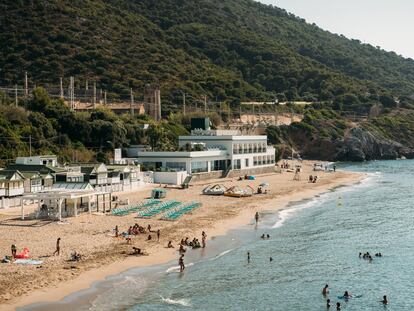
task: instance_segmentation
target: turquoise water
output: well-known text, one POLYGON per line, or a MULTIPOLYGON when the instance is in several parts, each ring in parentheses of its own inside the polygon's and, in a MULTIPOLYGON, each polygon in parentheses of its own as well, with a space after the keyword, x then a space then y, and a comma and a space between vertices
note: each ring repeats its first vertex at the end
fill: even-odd
POLYGON ((88 299, 87 310, 274 310, 286 311, 327 310, 321 292, 325 283, 329 284, 332 306, 340 300, 343 310, 414 310, 413 284, 414 278, 414 212, 413 208, 414 160, 401 161, 381 161, 347 166, 343 168, 369 173, 369 178, 360 184, 352 187, 340 188, 309 201, 296 204, 278 214, 266 214, 257 229, 253 224, 209 243, 213 249, 207 253, 195 252, 186 259, 188 264, 192 262, 183 274, 177 273, 173 263, 150 269, 138 269, 117 277, 100 289, 100 294, 88 299), (382 252, 383 258, 374 258, 372 263, 357 257, 358 253, 367 251, 371 253, 382 252), (336 299, 346 290, 361 297, 345 301, 336 299), (390 303, 385 308, 380 302, 382 295, 387 295, 390 303), (259 237, 263 233, 269 233, 272 239, 263 241, 259 237), (246 254, 249 250, 251 254, 251 263, 247 263, 246 254))

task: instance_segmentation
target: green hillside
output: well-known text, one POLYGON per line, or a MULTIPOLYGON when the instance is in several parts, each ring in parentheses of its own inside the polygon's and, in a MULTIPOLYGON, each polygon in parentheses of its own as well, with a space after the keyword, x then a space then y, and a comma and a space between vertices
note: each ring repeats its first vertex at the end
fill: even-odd
POLYGON ((206 95, 210 98, 236 103, 248 99, 302 99, 340 102, 352 109, 367 109, 381 94, 404 95, 414 94, 414 61, 327 32, 279 9, 248 0, 95 0, 55 1, 8 0, 0 2, 0 85, 12 85, 23 80, 24 71, 28 71, 32 81, 44 86, 57 85, 60 76, 74 75, 79 82, 97 80, 98 86, 113 92, 108 96, 120 96, 128 94, 130 87, 141 91, 146 83, 155 83, 160 85, 167 110, 180 104, 180 89, 194 95, 206 95), (343 100, 345 94, 355 95, 356 101, 343 100))

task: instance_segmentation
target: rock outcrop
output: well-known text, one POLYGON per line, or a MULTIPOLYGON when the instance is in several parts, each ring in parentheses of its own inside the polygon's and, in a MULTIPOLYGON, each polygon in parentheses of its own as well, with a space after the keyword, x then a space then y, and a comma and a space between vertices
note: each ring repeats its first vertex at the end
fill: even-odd
POLYGON ((380 159, 396 159, 401 157, 412 158, 414 157, 414 150, 399 143, 388 139, 382 138, 360 127, 357 127, 350 129, 343 141, 339 145, 339 149, 333 160, 344 161, 362 161, 380 159))

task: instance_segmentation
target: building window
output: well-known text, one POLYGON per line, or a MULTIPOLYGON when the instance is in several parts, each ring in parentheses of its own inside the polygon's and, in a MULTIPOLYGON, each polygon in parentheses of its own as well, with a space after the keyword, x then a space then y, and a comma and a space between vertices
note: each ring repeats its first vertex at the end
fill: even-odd
POLYGON ((166 168, 172 171, 185 171, 186 169, 186 163, 184 162, 166 162, 166 168))
POLYGON ((241 169, 241 160, 239 159, 235 159, 237 160, 233 160, 233 169, 241 169))
POLYGON ((211 166, 210 170, 212 171, 216 171, 225 170, 226 168, 226 160, 214 160, 216 161, 211 161, 211 166))
POLYGON ((256 155, 253 159, 253 166, 257 166, 257 157, 256 155))
POLYGON ((206 161, 201 161, 199 162, 192 162, 191 165, 191 172, 194 173, 204 172, 208 172, 208 162, 206 161))
POLYGON ((249 167, 249 159, 246 158, 245 161, 245 167, 249 167))

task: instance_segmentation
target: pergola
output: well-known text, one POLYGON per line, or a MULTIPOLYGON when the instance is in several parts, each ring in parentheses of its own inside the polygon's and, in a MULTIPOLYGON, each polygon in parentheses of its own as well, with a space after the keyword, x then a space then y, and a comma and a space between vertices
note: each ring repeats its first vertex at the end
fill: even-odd
POLYGON ((82 202, 82 199, 88 199, 88 210, 91 214, 91 199, 96 197, 96 205, 98 213, 99 211, 99 198, 102 197, 101 201, 103 205, 103 212, 106 213, 106 196, 110 197, 109 198, 109 208, 111 211, 112 205, 112 197, 111 192, 104 191, 86 190, 79 190, 57 189, 53 189, 51 190, 28 194, 24 195, 22 200, 21 209, 21 217, 24 221, 24 200, 33 200, 38 202, 38 208, 40 211, 41 204, 46 200, 55 201, 58 208, 58 218, 61 222, 62 218, 62 207, 63 203, 70 199, 73 203, 74 209, 74 216, 77 217, 78 215, 78 200, 82 202))

